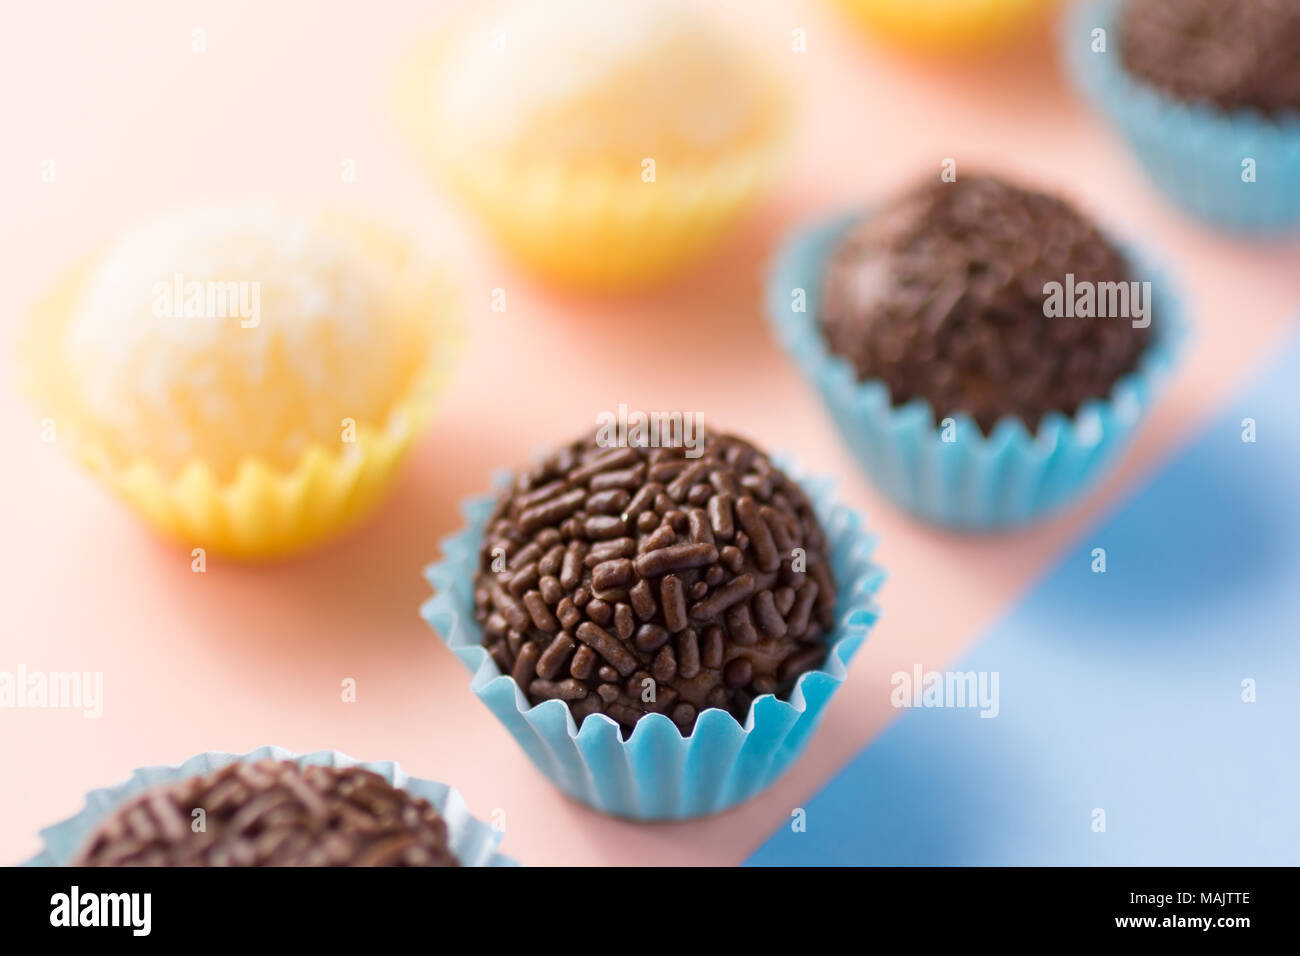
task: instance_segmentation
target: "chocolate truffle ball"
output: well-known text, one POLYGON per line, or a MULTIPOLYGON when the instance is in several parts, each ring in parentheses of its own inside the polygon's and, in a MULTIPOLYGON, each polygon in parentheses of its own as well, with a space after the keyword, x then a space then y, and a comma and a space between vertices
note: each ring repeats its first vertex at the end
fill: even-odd
POLYGON ((1119 16, 1118 43, 1122 64, 1136 78, 1180 100, 1208 102, 1226 110, 1255 109, 1269 116, 1300 109, 1300 0, 1127 0, 1119 16))
POLYGON ((458 866, 449 849, 447 826, 432 804, 391 785, 383 777, 363 769, 306 766, 266 759, 255 763, 235 762, 215 772, 155 788, 123 804, 95 829, 73 866, 458 866), (202 831, 196 833, 195 820, 203 819, 202 831))
POLYGON ((1003 415, 1019 417, 1032 432, 1050 410, 1072 415, 1087 398, 1106 398, 1118 379, 1135 369, 1150 332, 1125 317, 1047 317, 1045 284, 1054 282, 1125 282, 1135 279, 1124 257, 1090 223, 1062 200, 987 177, 964 177, 955 182, 928 183, 901 196, 851 229, 831 256, 824 279, 820 319, 829 349, 851 362, 859 379, 883 381, 897 406, 919 397, 928 401, 938 419, 965 411, 987 434, 1003 415))
POLYGON ((601 712, 618 722, 626 734, 647 712, 666 714, 687 734, 704 708, 722 708, 743 722, 755 697, 766 694, 787 697, 798 676, 822 664, 834 622, 835 586, 826 541, 807 496, 763 453, 739 437, 709 434, 693 448, 660 442, 660 447, 606 446, 599 433, 564 446, 518 477, 498 502, 486 526, 475 583, 476 612, 485 645, 504 674, 512 675, 533 704, 552 698, 566 701, 577 721, 601 712))

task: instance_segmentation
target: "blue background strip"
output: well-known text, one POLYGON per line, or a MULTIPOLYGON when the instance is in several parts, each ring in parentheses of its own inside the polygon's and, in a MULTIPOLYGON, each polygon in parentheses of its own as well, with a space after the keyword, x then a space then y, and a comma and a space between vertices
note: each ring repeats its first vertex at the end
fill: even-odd
POLYGON ((748 865, 941 864, 1300 864, 1300 337, 1293 338, 1264 376, 1110 519, 1091 531, 953 670, 998 672, 999 715, 987 720, 974 708, 914 708, 901 716, 807 803, 805 833, 786 824, 755 853, 748 865), (1257 442, 1242 442, 1242 419, 1257 421, 1257 442), (1092 549, 1105 548, 1107 571, 1094 574, 1092 549), (1257 702, 1243 702, 1243 680, 1255 681, 1257 702), (1094 832, 1097 809, 1105 811, 1105 832, 1094 832))

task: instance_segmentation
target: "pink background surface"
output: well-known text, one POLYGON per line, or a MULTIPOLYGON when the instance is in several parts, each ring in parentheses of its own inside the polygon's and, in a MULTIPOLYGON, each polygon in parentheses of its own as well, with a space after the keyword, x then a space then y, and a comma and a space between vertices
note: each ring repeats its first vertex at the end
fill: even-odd
POLYGON ((1166 455, 1265 357, 1300 309, 1300 243, 1225 239, 1190 221, 1156 195, 1119 141, 1068 92, 1046 32, 983 64, 942 65, 907 59, 862 37, 817 3, 707 4, 748 40, 789 76, 802 104, 789 167, 775 196, 718 254, 669 288, 630 300, 581 300, 540 289, 501 261, 463 212, 427 186, 387 111, 390 74, 412 37, 443 19, 430 3, 8 3, 0 14, 0 83, 3 339, 11 347, 29 301, 75 259, 139 221, 192 200, 279 196, 370 210, 442 239, 461 277, 468 347, 434 425, 388 503, 364 529, 310 557, 256 568, 210 560, 206 575, 191 573, 189 552, 158 542, 54 445, 40 442, 39 414, 19 399, 13 360, 0 361, 0 432, 4 437, 0 669, 103 671, 106 703, 100 720, 60 710, 0 710, 0 863, 15 862, 38 850, 37 830, 78 810, 86 790, 123 779, 133 767, 272 742, 299 751, 331 747, 365 759, 398 759, 409 772, 455 784, 479 816, 506 811, 505 851, 528 864, 731 864, 741 860, 890 719, 888 675, 917 663, 936 668, 958 656, 1070 541, 1166 455), (806 755, 777 786, 749 804, 716 818, 682 824, 640 825, 609 820, 559 795, 468 690, 468 674, 416 615, 427 590, 419 572, 459 523, 458 501, 487 489, 491 473, 592 426, 596 412, 622 403, 645 409, 685 408, 798 457, 810 471, 833 474, 882 539, 877 558, 890 570, 882 618, 806 755), (1024 534, 981 538, 951 536, 915 524, 891 509, 858 474, 811 391, 770 340, 758 306, 762 271, 781 233, 796 223, 874 199, 916 176, 935 174, 946 156, 964 169, 1001 169, 1070 194, 1113 230, 1143 242, 1181 281, 1198 333, 1173 386, 1116 474, 1078 509, 1024 534), (791 29, 808 30, 808 53, 790 52, 791 29), (508 312, 489 311, 492 288, 507 289, 508 312), (340 681, 356 678, 358 702, 340 702, 340 681), (207 30, 207 53, 190 52, 191 29, 207 30), (41 183, 41 160, 57 160, 57 182, 41 183), (342 159, 356 160, 357 182, 341 183, 342 159))

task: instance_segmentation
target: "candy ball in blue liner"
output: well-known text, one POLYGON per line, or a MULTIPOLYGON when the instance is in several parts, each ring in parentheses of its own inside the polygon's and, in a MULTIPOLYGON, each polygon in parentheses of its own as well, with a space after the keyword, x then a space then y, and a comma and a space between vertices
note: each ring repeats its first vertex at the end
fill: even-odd
POLYGON ((1227 4, 1217 0, 1082 0, 1062 19, 1061 40, 1066 63, 1077 87, 1124 136, 1155 187, 1187 211, 1213 225, 1244 234, 1275 234, 1300 229, 1300 74, 1296 56, 1300 9, 1294 1, 1244 0, 1227 4))
POLYGON ((755 699, 768 693, 787 698, 798 677, 825 661, 827 635, 833 627, 837 588, 824 534, 805 492, 750 443, 734 436, 701 433, 697 444, 612 444, 600 432, 563 447, 519 475, 489 516, 474 582, 475 614, 486 648, 503 673, 509 673, 534 705, 550 699, 564 700, 578 723, 599 712, 619 722, 627 736, 643 715, 659 712, 688 734, 701 711, 718 707, 742 721, 755 699))
MULTIPOLYGON (((147 766, 136 769, 127 780, 88 792, 82 811, 41 831, 44 848, 24 866, 68 866, 79 860, 83 865, 100 837, 166 827, 154 808, 144 820, 137 811, 129 822, 119 818, 130 806, 173 788, 194 788, 199 782, 261 763, 293 766, 304 775, 327 771, 341 778, 364 771, 362 791, 369 793, 381 784, 405 794, 398 802, 426 815, 430 807, 445 826, 446 851, 462 866, 513 866, 518 864, 496 851, 502 833, 472 816, 459 792, 444 784, 408 775, 395 761, 359 761, 335 750, 300 754, 275 746, 264 746, 243 754, 214 751, 201 753, 175 766, 147 766)), ((310 820, 312 811, 304 808, 302 788, 296 797, 273 787, 260 795, 283 806, 266 818, 266 807, 249 802, 244 822, 254 827, 248 834, 231 833, 216 825, 224 811, 222 801, 236 800, 238 787, 226 787, 224 792, 212 790, 203 801, 205 816, 210 810, 218 819, 206 832, 214 837, 206 847, 197 844, 196 864, 215 865, 205 857, 207 851, 229 852, 248 837, 259 838, 258 821, 275 824, 282 837, 286 819, 300 817, 310 820)), ((407 833, 399 832, 387 847, 372 845, 369 863, 388 863, 391 850, 400 857, 413 845, 407 833)), ((163 843, 156 846, 137 840, 135 849, 125 846, 124 862, 134 854, 166 854, 163 843)), ((311 804, 326 811, 323 827, 314 823, 302 828, 328 832, 330 803, 308 799, 311 804)), ((278 847, 263 845, 268 857, 296 853, 291 841, 278 847)), ((309 854, 323 847, 320 840, 310 839, 296 848, 309 854)), ((365 794, 349 789, 338 794, 344 799, 365 794)), ((183 842, 171 826, 177 848, 183 842)), ((188 826, 194 827, 199 817, 192 815, 188 826)), ((391 795, 385 799, 389 806, 397 805, 391 795)), ((367 858, 343 853, 354 861, 367 858)), ((288 779, 280 772, 280 784, 288 779)), ((398 831, 406 830, 398 819, 398 831)))
MULTIPOLYGON (((786 700, 753 681, 768 676, 783 691, 781 665, 793 655, 780 656, 779 649, 790 647, 765 629, 780 629, 772 616, 795 615, 792 622, 799 625, 798 610, 787 594, 775 594, 781 587, 792 587, 798 600, 798 584, 782 580, 783 571, 763 571, 772 564, 764 543, 751 546, 743 525, 753 517, 747 504, 737 516, 733 503, 731 538, 715 532, 714 545, 721 563, 725 548, 735 547, 746 556, 738 574, 708 586, 714 593, 755 567, 754 592, 723 609, 694 607, 709 595, 693 585, 707 582, 709 564, 672 570, 659 564, 662 558, 643 564, 641 578, 659 582, 658 602, 663 602, 662 578, 704 568, 687 587, 686 602, 687 628, 675 632, 669 629, 681 624, 675 604, 675 585, 669 585, 670 610, 663 612, 663 627, 671 635, 649 659, 648 674, 656 699, 620 695, 614 702, 645 708, 627 734, 627 726, 601 710, 585 714, 579 724, 569 702, 556 695, 534 703, 485 648, 485 631, 475 618, 492 598, 473 585, 481 569, 484 544, 491 536, 500 496, 466 503, 467 529, 443 542, 443 560, 425 571, 436 593, 421 609, 425 619, 472 672, 471 689, 493 711, 538 768, 568 794, 604 812, 637 820, 683 819, 720 811, 754 796, 777 780, 803 752, 831 697, 845 679, 847 664, 865 639, 879 613, 874 597, 884 574, 869 558, 875 544, 857 516, 836 502, 828 480, 800 478, 794 465, 769 461, 757 469, 748 485, 743 480, 749 469, 742 467, 740 496, 772 470, 780 470, 791 485, 797 484, 819 524, 825 553, 837 591, 829 629, 820 634, 822 663, 794 678, 786 700), (679 669, 683 658, 693 670, 689 638, 678 639, 687 630, 694 630, 699 644, 700 631, 690 617, 692 609, 707 615, 702 628, 725 625, 728 611, 739 629, 744 617, 736 608, 746 607, 749 621, 758 635, 752 645, 744 633, 739 643, 724 642, 723 660, 699 686, 681 685, 689 696, 697 694, 721 687, 734 703, 748 693, 753 699, 744 715, 734 715, 728 707, 697 707, 691 727, 683 731, 689 712, 678 709, 684 692, 666 682, 662 684, 678 693, 665 714, 648 708, 663 701, 652 669, 662 647, 671 646, 679 669), (749 660, 751 672, 727 674, 727 665, 737 659, 749 660), (758 594, 770 590, 772 607, 758 594), (681 723, 673 721, 674 709, 681 723)), ((692 473, 673 490, 684 487, 687 519, 682 532, 675 517, 668 518, 676 543, 701 543, 692 541, 691 509, 702 508, 712 529, 705 489, 713 484, 692 473), (695 503, 691 503, 691 489, 698 487, 695 503)), ((638 583, 611 584, 627 572, 615 567, 602 572, 599 585, 629 588, 628 602, 614 601, 614 614, 622 602, 637 612, 630 592, 638 583)), ((667 501, 658 501, 660 518, 674 510, 667 488, 683 470, 662 483, 667 501)), ((733 453, 754 462, 763 455, 746 442, 732 438, 743 451, 733 453)), ((697 560, 708 551, 670 552, 669 563, 697 560)), ((711 650, 700 647, 700 668, 717 661, 711 650)), ((575 646, 569 655, 569 679, 579 647, 575 646)), ((814 601, 808 615, 820 627, 814 601)), ((603 639, 588 629, 584 635, 605 645, 603 639)), ((614 476, 596 483, 617 483, 627 478, 614 476)), ((771 478, 773 494, 785 485, 771 478)), ((559 681, 525 673, 525 679, 559 681)), ((732 590, 723 600, 724 604, 738 593, 732 590)), ((640 626, 640 621, 632 633, 632 646, 640 626)), ((614 621, 612 635, 618 636, 618 623, 614 621)), ((605 523, 598 522, 592 527, 599 532, 605 523)), ((772 537, 779 550, 779 532, 772 537)), ((648 458, 645 479, 650 480, 648 458)), ((591 646, 579 639, 575 645, 591 646)), ((748 583, 735 586, 746 591, 748 583)))
POLYGON ((957 183, 934 183, 929 194, 910 194, 881 209, 842 216, 794 235, 778 254, 768 281, 768 314, 779 340, 818 389, 844 440, 878 488, 916 517, 952 528, 987 531, 1025 525, 1069 503, 1102 474, 1130 439, 1171 369, 1184 333, 1180 302, 1166 279, 1137 249, 1101 240, 1094 227, 1055 200, 976 177, 964 197, 957 183), (842 252, 864 253, 855 271, 828 291, 828 281, 842 252), (828 298, 837 295, 839 350, 832 349, 827 326, 828 298), (940 229, 918 219, 917 212, 940 205, 940 229), (1028 226, 1037 219, 1063 227, 1036 232, 1028 226), (1056 312, 1047 289, 1060 287, 1056 312), (1126 271, 1115 272, 1116 252, 1121 252, 1126 271), (1009 193, 1014 200, 999 212, 996 207, 1009 193), (1101 300, 1108 306, 1105 318, 1096 313, 1101 300))

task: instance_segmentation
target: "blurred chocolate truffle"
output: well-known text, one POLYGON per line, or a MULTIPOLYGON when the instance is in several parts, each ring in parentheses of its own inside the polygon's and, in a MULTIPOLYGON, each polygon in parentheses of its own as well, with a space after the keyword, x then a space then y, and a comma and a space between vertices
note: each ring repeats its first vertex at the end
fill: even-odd
POLYGON ((1123 66, 1134 77, 1179 100, 1210 103, 1222 109, 1254 109, 1269 116, 1300 109, 1300 0, 1126 0, 1120 14, 1118 45, 1123 66))
POLYGON ((566 701, 578 723, 595 712, 609 715, 627 732, 648 712, 665 713, 687 734, 704 708, 723 708, 743 723, 753 700, 764 693, 787 697, 800 675, 822 664, 834 619, 836 591, 825 538, 806 494, 751 443, 732 436, 705 434, 700 442, 659 442, 659 447, 610 444, 598 433, 562 447, 517 477, 488 520, 474 585, 476 609, 486 647, 504 674, 512 675, 533 704, 554 698, 566 701))
POLYGON ((365 769, 310 766, 268 759, 255 762, 235 762, 217 771, 149 790, 119 807, 99 825, 73 863, 77 866, 459 866, 449 849, 447 825, 429 801, 415 797, 365 769), (203 827, 194 825, 201 809, 203 827))
POLYGON ((860 381, 878 380, 887 385, 896 406, 917 398, 928 400, 937 418, 967 412, 987 434, 1002 416, 1017 416, 1032 432, 1049 411, 1073 415, 1087 398, 1106 398, 1118 379, 1135 369, 1150 332, 1124 316, 1047 315, 1048 283, 1059 283, 1065 296, 1073 289, 1112 283, 1128 283, 1135 279, 1124 256, 1086 219, 1060 199, 983 175, 916 187, 850 228, 832 255, 824 277, 820 319, 830 350, 849 360, 860 381))

